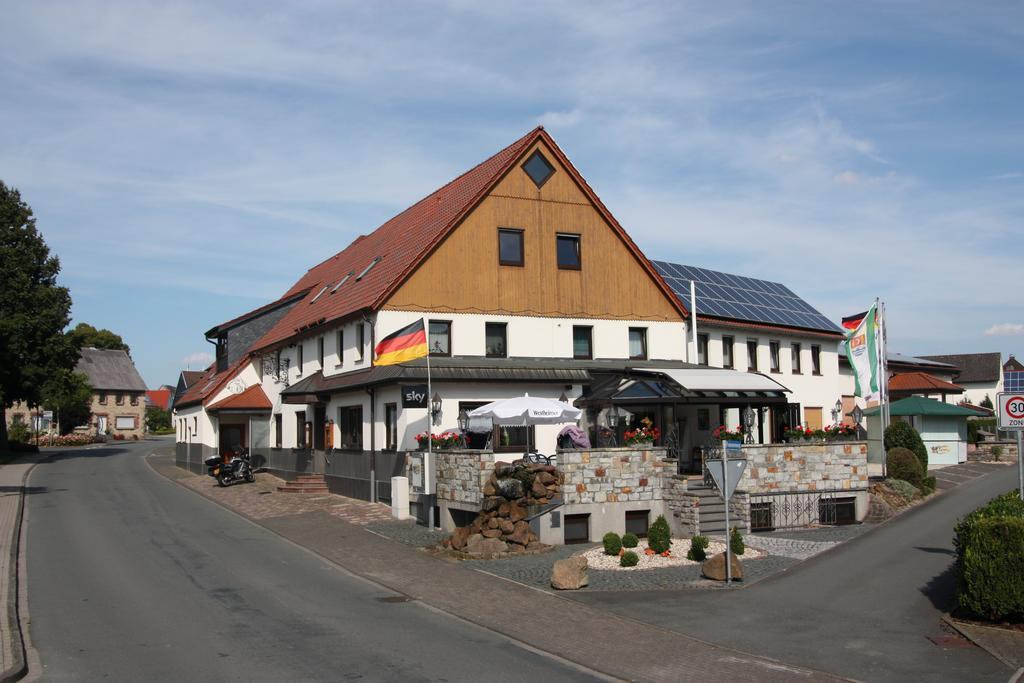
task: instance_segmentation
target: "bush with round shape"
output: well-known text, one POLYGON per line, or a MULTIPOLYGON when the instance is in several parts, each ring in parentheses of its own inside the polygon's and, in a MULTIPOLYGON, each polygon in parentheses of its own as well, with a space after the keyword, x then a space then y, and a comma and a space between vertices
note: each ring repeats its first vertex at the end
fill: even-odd
POLYGON ((691 540, 690 547, 687 553, 687 559, 692 561, 703 562, 706 558, 706 550, 709 544, 709 540, 706 536, 696 535, 691 540))
POLYGON ((639 556, 634 551, 625 551, 620 558, 620 566, 625 567, 631 567, 636 566, 639 562, 639 556))
POLYGON ((668 523, 663 515, 659 515, 655 522, 648 528, 648 547, 656 553, 660 554, 669 550, 671 545, 671 531, 668 523))
POLYGON ((982 618, 997 621, 1024 622, 1024 576, 1019 569, 1024 563, 1024 502, 1019 499, 1017 490, 1012 490, 967 515, 956 525, 954 543, 957 554, 956 570, 957 578, 957 603, 963 609, 982 618))
POLYGON ((626 548, 636 548, 639 542, 639 538, 635 534, 631 533, 627 533, 622 536, 622 546, 626 548))
POLYGON ((904 448, 910 450, 918 459, 921 466, 922 476, 928 471, 928 457, 927 450, 917 430, 909 422, 895 421, 884 432, 884 445, 887 453, 894 448, 904 448))
POLYGON ((889 450, 887 454, 886 470, 888 477, 906 481, 918 489, 922 488, 924 475, 919 460, 913 452, 905 448, 896 447, 889 450))
POLYGON ((603 541, 604 551, 606 555, 618 555, 622 547, 622 539, 614 532, 608 532, 603 537, 603 541))
POLYGON ((922 489, 923 493, 927 495, 932 493, 936 490, 937 484, 936 477, 932 476, 928 476, 923 478, 922 483, 923 481, 922 489))
POLYGON ((745 544, 742 536, 739 531, 737 526, 734 526, 731 531, 729 540, 731 552, 736 555, 743 555, 745 551, 745 544))

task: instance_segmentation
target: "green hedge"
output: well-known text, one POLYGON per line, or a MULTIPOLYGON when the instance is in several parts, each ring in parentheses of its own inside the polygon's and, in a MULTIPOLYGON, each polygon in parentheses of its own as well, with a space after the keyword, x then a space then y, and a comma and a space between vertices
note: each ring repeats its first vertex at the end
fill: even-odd
POLYGON ((1024 564, 1024 504, 1015 490, 996 498, 968 515, 956 525, 954 542, 957 552, 957 602, 960 607, 978 617, 991 620, 1024 621, 1024 574, 1020 571, 1024 564))
POLYGON ((924 473, 919 461, 914 452, 902 447, 894 447, 887 452, 886 475, 891 478, 908 482, 917 489, 922 489, 924 473))
POLYGON ((928 452, 919 434, 913 426, 906 422, 898 421, 892 423, 884 432, 884 445, 887 452, 895 448, 904 448, 910 450, 918 459, 924 476, 928 469, 928 452))

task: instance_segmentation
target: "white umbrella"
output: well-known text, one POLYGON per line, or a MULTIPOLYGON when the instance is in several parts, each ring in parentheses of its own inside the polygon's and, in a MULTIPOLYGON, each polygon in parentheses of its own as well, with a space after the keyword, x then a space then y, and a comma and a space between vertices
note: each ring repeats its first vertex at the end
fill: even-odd
MULTIPOLYGON (((524 396, 495 401, 470 411, 469 417, 490 417, 494 423, 502 425, 516 425, 527 426, 541 424, 557 424, 575 422, 581 416, 581 410, 566 403, 556 400, 530 396, 526 393, 524 396)), ((527 432, 527 452, 529 452, 529 432, 527 432)))

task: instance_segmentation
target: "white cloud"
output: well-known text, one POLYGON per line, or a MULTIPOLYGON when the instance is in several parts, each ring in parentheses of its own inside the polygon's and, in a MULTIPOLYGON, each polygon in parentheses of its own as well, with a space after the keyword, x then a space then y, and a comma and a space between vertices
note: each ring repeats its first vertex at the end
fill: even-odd
POLYGON ((1004 323, 994 325, 987 329, 984 333, 987 336, 1024 335, 1024 324, 1004 323))
POLYGON ((214 356, 208 352, 197 352, 186 356, 182 359, 182 363, 186 368, 191 370, 204 369, 210 365, 214 361, 214 356))

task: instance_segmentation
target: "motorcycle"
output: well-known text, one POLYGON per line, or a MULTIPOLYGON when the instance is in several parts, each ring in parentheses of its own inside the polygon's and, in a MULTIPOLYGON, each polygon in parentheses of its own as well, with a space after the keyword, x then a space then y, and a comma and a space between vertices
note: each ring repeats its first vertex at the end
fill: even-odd
POLYGON ((209 476, 213 477, 222 488, 243 479, 250 483, 255 481, 255 475, 251 463, 251 457, 247 449, 243 447, 225 464, 220 456, 209 457, 205 462, 209 476))

